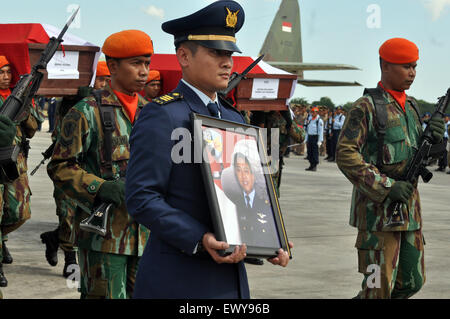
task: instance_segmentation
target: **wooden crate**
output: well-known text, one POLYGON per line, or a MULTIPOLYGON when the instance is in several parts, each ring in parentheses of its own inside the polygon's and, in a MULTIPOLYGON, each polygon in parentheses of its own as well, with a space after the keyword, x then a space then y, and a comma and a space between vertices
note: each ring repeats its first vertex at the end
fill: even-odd
MULTIPOLYGON (((63 45, 66 52, 71 51, 79 51, 79 57, 78 65, 79 79, 48 79, 48 75, 46 70, 43 69, 44 77, 37 93, 39 95, 56 97, 58 96, 77 95, 78 87, 83 86, 87 86, 90 84, 93 74, 92 68, 94 63, 95 55, 101 48, 94 46, 63 45)), ((30 62, 31 67, 38 62, 42 52, 45 48, 47 44, 28 43, 30 62)), ((57 50, 62 51, 61 46, 57 50)))
POLYGON ((289 75, 265 74, 249 74, 238 84, 236 95, 237 109, 241 110, 268 111, 276 111, 287 110, 286 101, 290 97, 293 80, 297 80, 297 75, 287 74, 289 75), (253 85, 253 79, 255 78, 279 79, 278 95, 277 99, 263 100, 251 100, 253 85))

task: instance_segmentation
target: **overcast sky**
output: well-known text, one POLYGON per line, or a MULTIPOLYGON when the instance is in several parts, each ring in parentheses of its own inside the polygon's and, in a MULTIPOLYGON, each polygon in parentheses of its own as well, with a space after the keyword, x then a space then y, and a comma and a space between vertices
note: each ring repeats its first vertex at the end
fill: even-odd
MULTIPOLYGON (((405 37, 419 45, 420 57, 418 64, 416 81, 407 93, 418 98, 434 103, 450 86, 450 0, 299 0, 301 15, 303 54, 304 62, 339 63, 356 65, 363 71, 335 71, 305 72, 305 78, 314 79, 356 81, 367 87, 374 87, 380 78, 378 59, 378 48, 386 40, 392 37, 405 37)), ((173 53, 173 38, 161 30, 162 22, 192 13, 212 2, 211 0, 129 0, 123 1, 101 0, 19 0, 3 2, 0 17, 0 23, 46 23, 59 27, 63 26, 75 4, 81 6, 79 18, 69 32, 101 47, 105 38, 112 33, 127 29, 139 29, 148 33, 153 39, 156 53, 173 53)), ((245 55, 254 56, 258 54, 281 0, 237 0, 244 8, 246 15, 245 25, 237 35, 238 45, 245 55)), ((298 85, 295 93, 296 97, 304 97, 309 101, 317 100, 322 96, 328 96, 336 103, 340 104, 356 100, 362 93, 362 87, 336 88, 308 88, 298 85)))

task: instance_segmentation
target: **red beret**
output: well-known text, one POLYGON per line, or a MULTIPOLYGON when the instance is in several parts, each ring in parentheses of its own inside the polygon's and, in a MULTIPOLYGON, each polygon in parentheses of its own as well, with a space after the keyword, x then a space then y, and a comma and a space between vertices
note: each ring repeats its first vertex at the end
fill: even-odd
POLYGON ((150 83, 148 82, 155 80, 159 80, 161 79, 160 74, 160 72, 156 70, 150 70, 149 73, 148 78, 146 83, 150 83))
POLYGON ((406 39, 402 38, 392 38, 383 43, 379 50, 379 54, 382 59, 390 63, 399 64, 405 64, 414 62, 419 59, 419 50, 417 46, 412 42, 406 39))
POLYGON ((106 63, 106 61, 99 61, 97 65, 96 74, 97 78, 98 77, 110 76, 110 73, 106 63))
POLYGON ((120 32, 110 35, 105 41, 102 48, 102 52, 106 55, 113 58, 129 58, 139 56, 151 55, 154 53, 152 40, 149 35, 142 31, 136 30, 125 30, 120 32))
POLYGON ((8 60, 7 60, 5 56, 0 56, 0 68, 4 68, 3 67, 10 64, 8 60))
POLYGON ((313 111, 317 111, 318 113, 319 109, 318 107, 314 107, 310 110, 313 111))

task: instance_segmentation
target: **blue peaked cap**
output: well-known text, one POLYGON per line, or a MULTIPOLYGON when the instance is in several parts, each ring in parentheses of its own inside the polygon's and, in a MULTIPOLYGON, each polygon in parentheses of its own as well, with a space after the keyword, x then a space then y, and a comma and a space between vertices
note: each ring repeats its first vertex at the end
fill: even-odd
POLYGON ((208 48, 236 52, 241 52, 236 43, 235 34, 242 28, 245 18, 245 14, 241 5, 235 1, 225 0, 219 0, 192 14, 184 17, 168 21, 162 24, 162 30, 170 34, 174 35, 174 41, 175 45, 185 41, 195 41, 208 48))

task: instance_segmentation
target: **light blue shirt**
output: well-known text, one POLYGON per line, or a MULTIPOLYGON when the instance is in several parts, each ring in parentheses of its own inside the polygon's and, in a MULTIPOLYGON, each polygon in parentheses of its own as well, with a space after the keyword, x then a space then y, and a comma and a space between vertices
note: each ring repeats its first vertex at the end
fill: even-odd
POLYGON ((449 139, 447 138, 449 138, 448 132, 448 128, 450 125, 450 121, 448 121, 445 125, 444 139, 445 138, 449 139))
POLYGON ((345 115, 343 114, 339 114, 334 117, 333 129, 336 130, 341 130, 343 126, 345 119, 345 115))
POLYGON ((183 79, 181 79, 181 81, 194 91, 205 105, 206 108, 209 103, 216 103, 218 107, 219 118, 221 118, 220 104, 218 100, 218 96, 216 92, 215 100, 211 100, 211 98, 201 91, 193 86, 183 79))
POLYGON ((243 190, 245 204, 247 205, 247 201, 246 196, 248 196, 250 198, 249 203, 251 208, 253 208, 253 203, 255 195, 255 190, 254 188, 250 194, 248 194, 244 191, 243 190))
POLYGON ((425 123, 422 123, 422 128, 424 132, 427 126, 427 123, 423 122, 425 123))
POLYGON ((312 118, 307 126, 307 135, 306 139, 311 135, 318 135, 318 141, 321 142, 323 141, 323 133, 324 127, 323 120, 319 117, 321 116, 317 116, 317 118, 313 120, 312 118))

